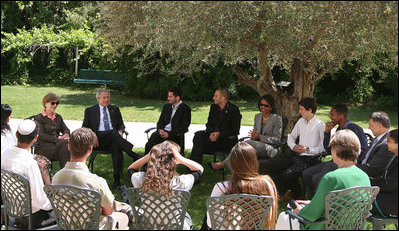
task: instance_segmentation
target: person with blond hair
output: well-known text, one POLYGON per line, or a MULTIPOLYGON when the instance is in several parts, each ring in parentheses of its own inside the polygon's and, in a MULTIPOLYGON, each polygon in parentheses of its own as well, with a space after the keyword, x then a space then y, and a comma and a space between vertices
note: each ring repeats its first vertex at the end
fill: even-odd
MULTIPOLYGON (((260 175, 258 172, 258 162, 255 150, 251 145, 245 142, 239 142, 231 149, 229 160, 229 165, 231 169, 231 178, 226 181, 217 183, 214 187, 210 197, 216 197, 224 195, 243 193, 247 194, 264 195, 271 196, 274 200, 265 222, 264 229, 269 230, 274 228, 278 210, 278 195, 276 187, 272 179, 267 175, 260 175)), ((208 229, 211 227, 209 215, 207 212, 207 223, 203 225, 203 229, 208 229), (209 227, 205 227, 206 224, 209 227)))
MULTIPOLYGON (((203 167, 195 161, 183 157, 180 153, 180 147, 175 142, 166 140, 162 143, 153 146, 149 153, 143 157, 131 164, 128 169, 134 172, 131 177, 131 180, 134 187, 139 188, 145 191, 150 191, 165 195, 168 198, 173 197, 173 190, 183 190, 190 191, 196 181, 198 181, 203 172, 203 167), (180 175, 175 171, 178 164, 183 164, 191 170, 191 174, 186 174, 180 175), (146 164, 147 164, 146 172, 139 171, 141 167, 146 164)), ((183 228, 185 230, 192 229, 193 224, 191 218, 187 212, 183 228)))
POLYGON ((42 155, 46 157, 52 161, 59 161, 60 169, 62 169, 68 161, 70 157, 70 155, 67 147, 70 131, 66 125, 61 115, 55 112, 60 102, 60 97, 53 93, 47 93, 43 98, 42 102, 44 109, 41 113, 37 114, 34 118, 38 123, 40 128, 39 133, 38 146, 36 149, 36 154, 42 155))

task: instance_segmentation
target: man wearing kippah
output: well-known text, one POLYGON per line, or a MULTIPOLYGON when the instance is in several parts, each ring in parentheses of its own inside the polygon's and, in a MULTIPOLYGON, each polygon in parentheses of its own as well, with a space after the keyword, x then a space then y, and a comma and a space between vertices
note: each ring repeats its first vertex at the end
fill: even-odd
MULTIPOLYGON (((38 165, 30 151, 31 146, 37 141, 39 128, 36 121, 25 119, 19 125, 16 135, 18 140, 17 145, 5 151, 1 157, 1 168, 14 173, 22 175, 28 179, 30 184, 31 197, 32 201, 32 228, 34 229, 51 224, 55 224, 55 218, 49 201, 43 189, 44 184, 41 172, 38 165)), ((28 217, 18 218, 16 220, 18 225, 24 226, 25 230, 28 226, 28 217)))

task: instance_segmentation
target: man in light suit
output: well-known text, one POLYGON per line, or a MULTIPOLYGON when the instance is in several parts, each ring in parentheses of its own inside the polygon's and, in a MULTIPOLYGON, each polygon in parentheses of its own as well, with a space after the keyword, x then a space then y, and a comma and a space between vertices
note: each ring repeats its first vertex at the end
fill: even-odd
POLYGON ((145 153, 147 154, 151 149, 155 145, 161 143, 166 140, 171 140, 179 144, 183 149, 184 145, 180 143, 180 135, 184 135, 185 131, 186 133, 191 122, 191 110, 189 106, 182 102, 182 91, 177 88, 171 88, 168 93, 168 103, 163 106, 162 112, 159 118, 157 125, 157 131, 153 133, 148 141, 145 146, 145 153))
POLYGON ((110 105, 110 92, 105 89, 101 89, 96 92, 96 98, 99 104, 88 108, 86 108, 82 127, 90 128, 96 135, 94 139, 93 147, 101 149, 109 150, 112 156, 113 165, 114 187, 116 189, 120 188, 120 179, 123 166, 123 155, 122 150, 135 160, 141 157, 132 151, 133 145, 121 136, 125 128, 121 114, 121 113, 118 107, 114 105, 110 105))
POLYGON ((388 151, 388 147, 386 143, 388 133, 390 129, 390 120, 388 116, 385 112, 373 112, 369 117, 369 128, 372 132, 375 137, 373 142, 367 152, 364 152, 359 155, 356 166, 361 169, 368 174, 369 177, 376 177, 383 174, 387 165, 390 160, 394 155, 393 153, 388 151))

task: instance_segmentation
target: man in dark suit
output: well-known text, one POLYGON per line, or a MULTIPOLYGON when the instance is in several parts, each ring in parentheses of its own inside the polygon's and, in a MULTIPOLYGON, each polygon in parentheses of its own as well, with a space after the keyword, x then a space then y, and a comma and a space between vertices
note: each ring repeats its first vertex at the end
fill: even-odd
POLYGON ((123 166, 123 155, 122 150, 135 160, 141 157, 132 151, 133 145, 122 137, 122 133, 125 129, 121 113, 118 107, 110 104, 110 92, 105 89, 101 89, 96 92, 96 97, 99 104, 88 108, 86 108, 82 127, 90 128, 96 135, 93 146, 95 148, 108 150, 111 152, 113 164, 114 188, 120 188, 120 179, 123 166))
POLYGON ((163 106, 162 112, 159 118, 157 125, 157 131, 153 133, 148 141, 145 146, 145 152, 146 154, 150 151, 153 146, 162 142, 165 140, 171 140, 177 143, 182 147, 184 146, 180 142, 180 135, 186 133, 191 122, 191 108, 181 101, 182 95, 182 91, 177 88, 171 88, 168 93, 168 103, 163 106))
POLYGON ((203 154, 215 151, 225 151, 229 152, 231 148, 231 142, 228 137, 231 136, 236 136, 232 143, 237 143, 241 120, 242 116, 238 107, 230 102, 229 101, 229 93, 227 89, 223 88, 218 88, 215 92, 213 98, 214 102, 211 106, 205 131, 196 132, 193 141, 193 146, 190 159, 191 159, 201 164, 203 154))
POLYGON ((376 177, 382 175, 386 168, 389 162, 394 155, 392 152, 388 151, 388 147, 386 143, 388 133, 390 129, 390 120, 388 116, 385 112, 375 112, 370 115, 369 120, 369 128, 372 132, 375 137, 368 151, 360 154, 357 160, 356 166, 361 169, 368 174, 369 177, 376 177))

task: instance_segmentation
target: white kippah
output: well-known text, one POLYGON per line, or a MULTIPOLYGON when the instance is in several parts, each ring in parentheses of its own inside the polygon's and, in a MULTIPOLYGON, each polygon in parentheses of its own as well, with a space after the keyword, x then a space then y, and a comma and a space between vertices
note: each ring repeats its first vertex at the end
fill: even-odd
POLYGON ((28 119, 24 119, 19 125, 17 131, 22 135, 28 135, 32 133, 35 129, 36 127, 36 123, 32 120, 28 119))

